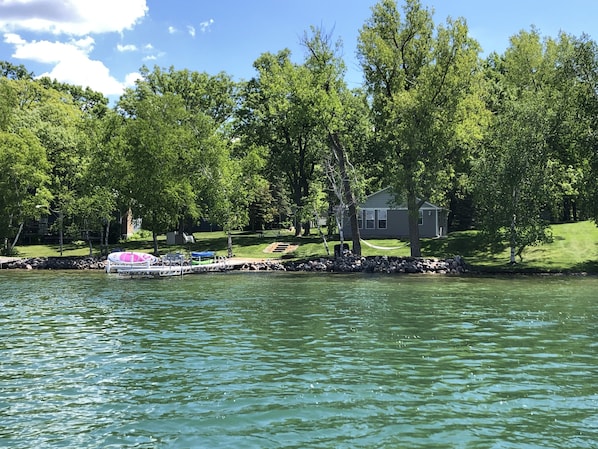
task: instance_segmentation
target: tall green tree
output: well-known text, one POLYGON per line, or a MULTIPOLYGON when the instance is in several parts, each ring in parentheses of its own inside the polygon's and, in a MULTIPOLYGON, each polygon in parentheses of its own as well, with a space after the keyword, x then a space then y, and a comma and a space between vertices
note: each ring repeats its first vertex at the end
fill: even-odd
POLYGON ((361 244, 357 213, 358 194, 360 185, 356 181, 357 177, 351 161, 351 154, 360 151, 359 144, 364 145, 370 125, 365 97, 358 91, 350 92, 344 80, 345 64, 340 56, 342 49, 342 42, 332 43, 331 36, 326 34, 322 29, 312 28, 311 35, 305 34, 303 44, 308 51, 305 65, 311 72, 316 101, 314 107, 319 117, 323 135, 327 140, 330 151, 324 158, 324 163, 331 187, 337 198, 337 221, 341 238, 341 246, 343 242, 343 217, 347 208, 352 238, 352 249, 354 254, 361 255, 361 244))
POLYGON ((125 149, 126 177, 123 184, 131 200, 132 209, 136 216, 142 219, 144 228, 152 231, 154 244, 154 253, 158 254, 157 236, 175 228, 185 210, 193 216, 198 216, 192 182, 185 168, 186 158, 196 147, 192 134, 183 124, 188 117, 180 98, 172 94, 156 95, 149 93, 136 100, 134 116, 129 117, 124 128, 126 143, 125 149))
POLYGON ((125 122, 125 131, 115 140, 115 144, 126 152, 122 159, 128 169, 123 173, 125 190, 130 197, 133 211, 154 234, 154 249, 157 254, 157 235, 181 225, 186 218, 195 221, 209 216, 216 203, 224 170, 224 165, 228 158, 228 140, 224 129, 228 115, 221 111, 228 110, 226 106, 217 107, 218 101, 232 101, 222 91, 232 93, 233 86, 224 77, 213 83, 203 83, 208 78, 185 71, 164 72, 156 68, 137 83, 136 88, 128 90, 119 102, 118 107, 125 122))
POLYGON ((265 53, 253 64, 259 74, 246 84, 242 93, 242 104, 237 117, 240 131, 250 144, 264 147, 269 149, 268 177, 273 185, 277 179, 284 179, 290 193, 295 215, 295 231, 298 236, 303 228, 308 235, 313 211, 308 201, 313 195, 313 182, 318 176, 319 163, 325 146, 319 134, 319 119, 317 111, 313 106, 317 100, 310 70, 304 66, 291 62, 290 50, 283 50, 276 54, 265 53))
POLYGON ((452 174, 454 153, 459 147, 459 139, 468 133, 462 133, 462 126, 473 126, 471 134, 476 136, 478 123, 477 115, 484 112, 475 81, 479 75, 479 46, 468 34, 468 27, 463 19, 454 20, 448 19, 444 25, 434 26, 431 10, 423 8, 419 0, 405 0, 402 17, 394 0, 383 0, 372 7, 372 16, 366 22, 359 34, 358 54, 372 100, 372 110, 379 146, 387 165, 386 176, 397 194, 406 199, 408 209, 411 256, 421 257, 418 220, 420 206, 427 200, 433 198, 441 201, 452 174))
MULTIPOLYGON (((77 202, 82 193, 85 174, 89 164, 92 145, 86 126, 86 116, 79 104, 75 103, 70 93, 65 90, 58 91, 45 83, 32 80, 16 80, 18 107, 13 116, 12 128, 16 131, 26 129, 32 131, 44 148, 51 172, 50 188, 53 198, 51 209, 47 209, 47 214, 53 209, 59 217, 58 224, 60 234, 67 227, 74 229, 70 224, 75 218, 77 202)), ((79 232, 71 237, 80 238, 79 232)))
POLYGON ((566 67, 575 83, 574 95, 569 96, 575 103, 576 118, 575 122, 578 126, 575 135, 578 162, 577 167, 581 168, 580 187, 583 204, 588 216, 598 223, 598 44, 588 36, 582 36, 574 40, 573 45, 572 57, 566 67))
MULTIPOLYGON (((92 121, 98 116, 89 112, 80 98, 76 102, 73 98, 71 92, 81 91, 86 93, 79 95, 96 98, 95 102, 103 104, 101 95, 72 86, 55 83, 46 79, 36 80, 27 75, 23 69, 7 66, 6 78, 0 78, 1 90, 10 89, 0 102, 0 108, 9 104, 13 105, 8 114, 4 115, 3 128, 19 136, 23 136, 23 130, 33 134, 44 149, 44 157, 47 161, 50 172, 49 186, 53 199, 51 204, 41 210, 48 214, 55 213, 59 216, 57 224, 61 235, 66 224, 75 218, 77 202, 83 193, 84 174, 88 171, 89 157, 93 147, 90 130, 93 129, 92 121)), ((81 238, 77 231, 76 238, 81 238)))
POLYGON ((489 97, 493 118, 484 148, 474 166, 476 177, 476 204, 478 215, 478 225, 496 243, 507 242, 510 249, 510 262, 515 264, 517 255, 521 258, 526 247, 551 240, 549 216, 555 216, 562 207, 562 196, 572 193, 575 175, 570 164, 574 162, 575 115, 570 98, 572 78, 561 72, 569 57, 570 49, 569 37, 562 35, 559 40, 549 39, 543 40, 536 29, 522 31, 511 38, 511 44, 503 56, 491 55, 486 76, 490 80, 489 89, 496 94, 489 97))
POLYGON ((11 254, 20 237, 21 232, 26 221, 40 217, 43 211, 41 207, 47 205, 52 198, 51 192, 48 188, 50 181, 50 168, 44 149, 35 135, 25 129, 17 132, 0 131, 0 236, 3 240, 2 253, 11 254))
POLYGON ((258 201, 258 195, 269 187, 262 175, 262 170, 266 162, 260 147, 252 147, 245 150, 234 149, 230 154, 226 151, 227 159, 222 162, 221 168, 222 172, 217 185, 216 196, 210 211, 209 218, 211 222, 221 226, 228 238, 228 256, 233 257, 233 250, 232 231, 241 230, 250 223, 250 206, 258 201))
POLYGON ((531 96, 506 103, 505 108, 494 122, 488 142, 481 157, 473 167, 476 178, 476 203, 479 228, 485 231, 495 243, 507 241, 511 250, 510 261, 515 264, 515 255, 521 256, 525 247, 549 240, 549 222, 543 214, 549 201, 551 191, 547 182, 551 177, 546 137, 545 133, 548 125, 544 112, 543 104, 531 96))

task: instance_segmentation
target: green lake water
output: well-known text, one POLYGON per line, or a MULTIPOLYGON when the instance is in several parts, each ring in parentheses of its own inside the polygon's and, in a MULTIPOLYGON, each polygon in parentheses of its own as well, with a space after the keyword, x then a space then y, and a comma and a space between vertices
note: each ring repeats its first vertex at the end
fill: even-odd
POLYGON ((13 448, 566 448, 597 448, 598 440, 598 278, 520 277, 487 278, 260 273, 207 274, 160 280, 129 280, 98 273, 0 271, 0 447, 13 448))

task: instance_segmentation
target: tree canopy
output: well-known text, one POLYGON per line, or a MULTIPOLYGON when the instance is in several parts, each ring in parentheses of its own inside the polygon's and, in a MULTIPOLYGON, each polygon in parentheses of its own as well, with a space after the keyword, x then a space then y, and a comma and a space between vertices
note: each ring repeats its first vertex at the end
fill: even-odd
POLYGON ((466 21, 448 19, 444 25, 434 26, 431 10, 423 8, 419 0, 406 0, 402 16, 393 0, 384 0, 372 7, 372 15, 360 31, 358 49, 367 87, 372 97, 372 113, 377 135, 378 148, 387 164, 386 176, 398 198, 404 198, 408 206, 411 254, 417 257, 421 256, 419 239, 418 212, 423 203, 432 198, 442 199, 452 173, 454 154, 463 136, 476 136, 478 123, 469 116, 474 112, 482 113, 476 79, 480 72, 478 55, 479 45, 469 36, 466 21), (463 127, 474 128, 463 131, 463 127))

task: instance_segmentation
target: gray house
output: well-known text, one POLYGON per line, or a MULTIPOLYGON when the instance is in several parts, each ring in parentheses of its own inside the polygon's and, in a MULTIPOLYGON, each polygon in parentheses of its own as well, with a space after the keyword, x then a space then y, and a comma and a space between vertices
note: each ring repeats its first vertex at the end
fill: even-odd
MULTIPOLYGON (((409 236, 408 211, 406 204, 396 205, 394 201, 394 197, 389 187, 367 196, 365 202, 358 207, 358 218, 361 237, 365 239, 370 238, 404 238, 409 236)), ((448 210, 425 201, 419 211, 419 227, 420 237, 430 238, 447 236, 448 210)), ((349 220, 345 218, 343 230, 346 238, 350 238, 351 232, 349 220)))

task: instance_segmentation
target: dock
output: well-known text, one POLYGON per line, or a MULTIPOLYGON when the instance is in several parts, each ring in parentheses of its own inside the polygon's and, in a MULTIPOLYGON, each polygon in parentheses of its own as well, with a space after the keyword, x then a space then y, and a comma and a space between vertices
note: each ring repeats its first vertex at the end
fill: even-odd
POLYGON ((227 259, 223 257, 221 258, 216 258, 213 262, 194 265, 193 264, 165 265, 136 266, 120 267, 116 269, 116 273, 120 276, 134 278, 148 277, 150 278, 183 276, 189 274, 195 274, 209 272, 221 272, 233 269, 234 265, 229 263, 227 259))

